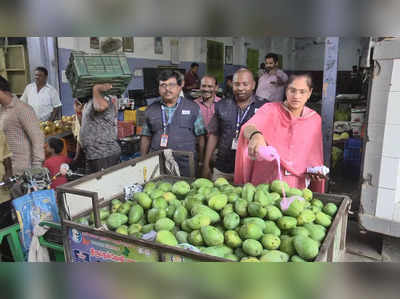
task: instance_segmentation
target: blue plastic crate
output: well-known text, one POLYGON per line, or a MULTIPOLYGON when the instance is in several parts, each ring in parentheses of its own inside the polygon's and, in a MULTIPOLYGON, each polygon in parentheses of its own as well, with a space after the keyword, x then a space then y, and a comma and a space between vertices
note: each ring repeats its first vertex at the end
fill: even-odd
POLYGON ((346 161, 358 162, 359 164, 361 161, 361 148, 345 148, 343 154, 343 160, 346 161))
POLYGON ((345 145, 345 149, 361 149, 362 147, 362 140, 358 138, 349 138, 346 143, 345 145))

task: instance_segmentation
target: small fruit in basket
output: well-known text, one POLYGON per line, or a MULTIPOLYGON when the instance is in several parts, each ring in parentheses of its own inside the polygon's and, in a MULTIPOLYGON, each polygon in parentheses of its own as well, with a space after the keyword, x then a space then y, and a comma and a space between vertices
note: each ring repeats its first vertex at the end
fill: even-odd
POLYGON ((337 206, 333 203, 328 203, 323 207, 322 211, 328 215, 332 217, 334 216, 337 210, 337 206))
POLYGON ((190 192, 190 185, 185 181, 179 181, 175 183, 174 183, 172 187, 172 192, 177 195, 180 196, 184 196, 188 193, 190 192))
POLYGON ((166 210, 164 209, 153 208, 149 210, 147 214, 147 219, 148 223, 156 223, 156 221, 162 218, 165 218, 166 216, 166 210))
POLYGON ((250 183, 246 183, 243 187, 242 192, 242 199, 243 199, 249 202, 253 201, 256 188, 250 183))
POLYGON ((303 190, 303 194, 302 196, 305 200, 310 201, 312 200, 313 196, 313 194, 311 190, 307 188, 306 188, 304 189, 303 190))
POLYGON ((272 250, 268 252, 260 258, 260 262, 288 262, 289 258, 289 256, 287 253, 277 250, 272 250))
POLYGON ((154 227, 156 231, 165 230, 171 231, 175 226, 175 224, 171 219, 167 218, 162 218, 157 220, 154 227))
POLYGON ((118 233, 124 235, 128 235, 128 226, 126 225, 122 225, 116 229, 116 233, 118 233))
POLYGON ((188 239, 189 243, 195 246, 202 246, 204 245, 204 241, 202 236, 200 230, 194 230, 189 234, 188 239))
POLYGON ((118 210, 119 213, 127 215, 129 212, 131 205, 130 207, 130 203, 126 202, 122 203, 118 210))
POLYGON ((109 229, 114 230, 121 226, 122 225, 126 224, 128 222, 128 218, 126 215, 118 213, 112 213, 107 219, 107 225, 109 229))
POLYGON ((265 227, 263 231, 264 234, 272 234, 276 236, 280 236, 281 234, 281 232, 279 228, 278 227, 275 222, 267 220, 266 222, 265 220, 265 227))
POLYGON ((318 212, 316 215, 315 223, 316 221, 316 223, 321 225, 325 227, 329 227, 331 224, 331 217, 328 215, 322 212, 318 212))
POLYGON ((224 236, 222 232, 221 232, 216 228, 212 226, 203 226, 205 227, 201 227, 200 231, 203 239, 206 245, 209 246, 215 246, 222 245, 224 242, 224 236))
POLYGON ((152 203, 152 207, 154 208, 165 209, 168 207, 168 204, 166 200, 162 197, 157 197, 159 198, 155 198, 152 203))
POLYGON ((150 208, 152 204, 152 200, 146 193, 142 192, 138 192, 134 194, 134 199, 137 200, 140 205, 145 209, 149 209, 150 208))
POLYGON ((265 249, 272 250, 278 249, 281 243, 280 238, 272 234, 266 234, 262 236, 261 241, 262 244, 265 249))
POLYGON ((169 231, 165 230, 157 231, 156 242, 166 245, 173 246, 177 246, 178 244, 178 242, 173 234, 169 231))
POLYGON ((141 232, 142 226, 141 224, 135 223, 133 224, 131 224, 128 229, 128 234, 131 235, 135 235, 140 232, 141 232))
POLYGON ((129 219, 129 223, 131 224, 136 223, 142 218, 144 214, 144 210, 143 207, 138 204, 135 204, 130 208, 128 217, 129 219))
POLYGON ((188 212, 186 208, 182 206, 178 206, 175 211, 173 215, 173 219, 176 224, 180 225, 186 220, 188 216, 188 212))
POLYGON ((250 256, 257 257, 261 255, 263 249, 262 245, 259 241, 252 239, 248 239, 244 241, 242 245, 243 251, 250 256))
POLYGON ((297 223, 297 219, 293 217, 288 216, 284 216, 280 218, 279 218, 277 222, 278 226, 281 230, 289 230, 295 227, 296 227, 297 223))
POLYGON ((188 225, 189 225, 191 229, 196 230, 200 229, 201 227, 210 225, 211 221, 210 217, 206 215, 200 214, 198 214, 189 219, 188 220, 188 225))
POLYGON ((274 181, 273 181, 270 187, 270 188, 272 192, 276 192, 281 195, 282 195, 282 190, 283 188, 286 194, 289 190, 289 185, 284 181, 276 180, 274 181))
POLYGON ((215 211, 207 206, 198 204, 192 207, 192 208, 190 211, 192 216, 194 216, 200 214, 207 215, 211 219, 211 223, 216 223, 220 221, 220 215, 215 211))
POLYGON ((290 256, 291 256, 297 253, 296 252, 293 241, 294 239, 294 237, 288 236, 286 235, 282 235, 280 239, 281 243, 280 244, 279 250, 283 252, 284 252, 290 256))
POLYGON ((177 240, 179 244, 186 243, 188 243, 188 238, 189 234, 187 232, 183 231, 178 231, 175 235, 177 240))
POLYGON ((143 226, 141 230, 141 233, 146 234, 153 230, 154 230, 154 224, 147 224, 143 226))
POLYGON ((256 240, 260 239, 263 234, 262 230, 257 224, 253 223, 246 223, 241 226, 239 230, 239 234, 242 239, 252 239, 256 240))
POLYGON ((318 254, 319 250, 319 243, 312 239, 308 237, 302 236, 296 236, 293 241, 296 251, 300 257, 306 260, 311 260, 315 258, 318 254))

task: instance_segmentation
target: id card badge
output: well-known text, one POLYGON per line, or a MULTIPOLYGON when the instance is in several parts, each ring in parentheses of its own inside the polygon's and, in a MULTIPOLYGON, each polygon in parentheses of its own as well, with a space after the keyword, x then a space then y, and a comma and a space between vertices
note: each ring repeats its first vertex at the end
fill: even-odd
POLYGON ((161 139, 160 146, 163 147, 167 147, 168 141, 168 135, 164 134, 161 135, 161 139))
POLYGON ((232 142, 232 146, 231 149, 233 150, 237 150, 238 146, 238 139, 236 138, 234 138, 232 142))

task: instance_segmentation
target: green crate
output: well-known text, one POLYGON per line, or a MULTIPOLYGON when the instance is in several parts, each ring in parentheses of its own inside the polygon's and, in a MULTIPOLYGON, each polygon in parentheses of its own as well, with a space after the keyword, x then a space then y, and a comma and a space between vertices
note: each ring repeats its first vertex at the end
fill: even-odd
POLYGON ((90 96, 93 84, 110 83, 114 86, 107 94, 122 94, 126 89, 132 78, 132 74, 129 67, 126 56, 122 54, 89 54, 79 51, 73 51, 70 56, 69 61, 66 71, 66 75, 71 85, 73 97, 80 98, 90 96))

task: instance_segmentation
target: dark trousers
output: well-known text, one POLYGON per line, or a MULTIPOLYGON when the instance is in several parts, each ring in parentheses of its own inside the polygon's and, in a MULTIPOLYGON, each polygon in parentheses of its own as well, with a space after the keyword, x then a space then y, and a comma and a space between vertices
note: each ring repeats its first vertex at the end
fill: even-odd
MULTIPOLYGON (((1 204, 0 205, 0 229, 2 229, 12 225, 16 223, 16 222, 12 216, 13 211, 13 207, 10 200, 1 204)), ((7 240, 5 237, 0 245, 0 260, 5 261, 13 261, 12 256, 7 240)))
POLYGON ((119 163, 120 161, 120 155, 119 153, 105 158, 90 160, 88 160, 89 173, 94 173, 99 171, 103 169, 106 169, 115 165, 119 163))

